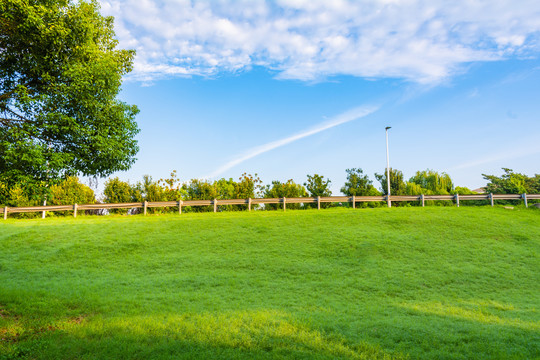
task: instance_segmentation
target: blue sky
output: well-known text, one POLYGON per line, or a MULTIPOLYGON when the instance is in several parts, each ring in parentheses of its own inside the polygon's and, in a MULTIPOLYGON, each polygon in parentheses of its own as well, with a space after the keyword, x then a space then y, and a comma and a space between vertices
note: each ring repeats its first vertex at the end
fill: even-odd
POLYGON ((140 127, 138 159, 130 171, 114 174, 133 183, 147 173, 157 179, 177 170, 182 180, 194 178, 238 178, 243 172, 257 173, 265 183, 292 178, 302 184, 308 174, 321 174, 331 179, 334 195, 345 182, 345 168, 361 167, 376 184, 373 172, 383 172, 386 164, 384 127, 389 125, 390 164, 409 178, 418 170, 432 169, 449 173, 457 185, 475 188, 485 184, 481 173, 500 174, 503 166, 531 175, 540 172, 540 3, 524 1, 519 7, 509 1, 457 3, 449 7, 443 2, 404 1, 334 2, 302 1, 270 2, 240 1, 180 1, 102 0, 102 13, 115 16, 115 27, 121 47, 137 49, 134 71, 125 79, 121 99, 137 105, 141 111, 137 118, 140 127))

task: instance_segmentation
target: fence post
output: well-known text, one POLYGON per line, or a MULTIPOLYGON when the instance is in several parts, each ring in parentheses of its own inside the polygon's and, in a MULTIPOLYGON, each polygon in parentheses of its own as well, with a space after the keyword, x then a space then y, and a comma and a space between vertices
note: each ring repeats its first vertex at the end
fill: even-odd
POLYGON ((286 211, 286 198, 285 197, 281 198, 283 199, 283 211, 286 211))
POLYGON ((181 200, 179 200, 178 203, 178 213, 181 214, 182 214, 182 205, 183 201, 181 200))
POLYGON ((4 215, 3 213, 4 217, 4 220, 7 220, 8 211, 8 207, 6 207, 8 206, 4 207, 4 215))
POLYGON ((317 207, 319 211, 320 209, 320 196, 317 196, 317 207))
POLYGON ((248 211, 251 211, 252 203, 252 202, 251 198, 248 198, 248 211))
POLYGON ((78 217, 77 216, 77 207, 78 207, 76 203, 75 203, 73 207, 74 214, 74 218, 78 217))
POLYGON ((424 194, 421 194, 421 197, 422 207, 425 207, 425 203, 424 194))
POLYGON ((459 194, 455 194, 455 198, 457 206, 458 207, 460 206, 459 199, 459 194))
POLYGON ((352 198, 352 208, 355 209, 355 201, 356 203, 355 199, 355 195, 353 195, 352 198))
POLYGON ((494 205, 494 201, 492 192, 491 194, 490 192, 489 197, 491 204, 492 208, 494 205))
POLYGON ((523 195, 522 193, 522 197, 524 201, 524 204, 527 209, 528 205, 527 200, 527 195, 525 192, 523 195))
POLYGON ((217 199, 214 199, 213 201, 214 209, 214 213, 218 212, 217 211, 217 199))
POLYGON ((144 212, 144 216, 146 216, 147 212, 147 206, 148 202, 145 200, 143 204, 144 212))

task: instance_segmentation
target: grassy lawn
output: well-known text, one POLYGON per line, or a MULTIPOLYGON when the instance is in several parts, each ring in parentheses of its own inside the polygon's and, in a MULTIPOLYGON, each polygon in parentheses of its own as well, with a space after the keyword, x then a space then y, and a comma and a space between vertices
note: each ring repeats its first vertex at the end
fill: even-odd
POLYGON ((95 217, 0 221, 0 358, 57 359, 168 359, 172 358, 237 359, 273 359, 277 358, 312 359, 531 359, 540 357, 540 211, 529 209, 429 207, 425 208, 332 209, 304 211, 95 217))

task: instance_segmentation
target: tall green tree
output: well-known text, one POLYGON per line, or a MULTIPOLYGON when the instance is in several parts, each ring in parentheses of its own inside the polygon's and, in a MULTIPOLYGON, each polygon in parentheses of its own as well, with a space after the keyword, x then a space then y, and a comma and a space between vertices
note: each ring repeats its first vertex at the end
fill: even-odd
POLYGON ((380 195, 379 191, 373 186, 371 181, 368 176, 363 174, 363 170, 359 168, 346 169, 347 179, 344 185, 341 189, 342 193, 348 196, 376 196, 380 195))
POLYGON ((134 119, 138 109, 117 99, 123 75, 131 71, 134 51, 116 49, 117 43, 113 29, 113 18, 100 15, 98 1, 46 0, 0 0, 0 181, 10 187, 17 183, 34 188, 52 180, 60 180, 68 175, 106 176, 116 171, 128 169, 134 162, 138 147, 134 137, 139 130, 134 119))
POLYGON ((451 194, 454 190, 454 185, 450 176, 446 172, 439 173, 430 169, 422 171, 417 171, 415 175, 409 179, 409 183, 413 183, 419 185, 422 190, 422 193, 432 195, 432 194, 443 195, 451 194))
POLYGON ((327 179, 325 180, 324 176, 317 174, 312 175, 307 175, 307 181, 304 185, 309 193, 312 197, 320 196, 323 197, 327 197, 332 195, 332 191, 330 190, 330 186, 331 180, 327 179))
MULTIPOLYGON (((325 179, 323 175, 315 174, 313 175, 307 175, 307 182, 304 183, 304 185, 311 196, 314 197, 320 196, 321 197, 328 197, 332 195, 332 190, 331 192, 330 187, 331 179, 325 179)), ((323 203, 320 205, 323 209, 328 207, 332 204, 327 203, 323 203)), ((317 204, 310 204, 313 208, 317 207, 317 204)))
MULTIPOLYGON (((390 177, 390 187, 391 195, 404 195, 406 190, 406 185, 404 181, 404 177, 402 171, 395 169, 391 168, 389 169, 390 177)), ((375 173, 375 177, 381 185, 381 190, 383 195, 388 195, 387 176, 387 171, 385 170, 383 174, 379 174, 375 173)))
POLYGON ((489 181, 485 188, 486 193, 515 194, 529 193, 531 194, 540 193, 540 174, 536 174, 534 177, 530 177, 524 174, 516 173, 511 169, 507 168, 501 168, 505 172, 500 176, 482 174, 484 178, 489 181))
MULTIPOLYGON (((300 184, 296 184, 291 178, 287 182, 273 181, 271 185, 266 185, 263 196, 265 198, 288 198, 307 197, 308 195, 305 187, 300 184)), ((265 204, 265 209, 273 210, 281 207, 281 205, 275 204, 265 204)), ((302 204, 287 204, 286 207, 290 209, 300 209, 302 206, 302 204)))

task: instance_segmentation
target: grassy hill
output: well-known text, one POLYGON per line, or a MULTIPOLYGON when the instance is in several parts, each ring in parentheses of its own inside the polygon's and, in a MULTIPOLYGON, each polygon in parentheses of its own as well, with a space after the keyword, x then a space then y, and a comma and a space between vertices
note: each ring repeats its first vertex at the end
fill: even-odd
POLYGON ((61 218, 57 219, 11 220, 0 223, 0 358, 59 359, 168 359, 172 358, 253 359, 293 358, 298 359, 498 359, 527 359, 540 358, 540 211, 522 209, 429 207, 425 208, 334 209, 302 211, 134 216, 61 218))

